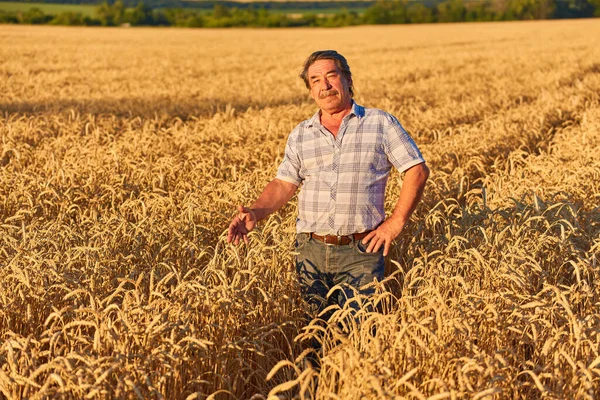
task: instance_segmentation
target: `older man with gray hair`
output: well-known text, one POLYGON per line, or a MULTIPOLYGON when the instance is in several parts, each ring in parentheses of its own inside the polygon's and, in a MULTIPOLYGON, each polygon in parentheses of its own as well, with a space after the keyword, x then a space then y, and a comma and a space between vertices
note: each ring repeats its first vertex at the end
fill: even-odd
POLYGON ((250 207, 240 206, 228 230, 228 242, 248 241, 247 235, 260 221, 286 204, 299 187, 296 247, 296 268, 302 292, 308 303, 320 311, 332 303, 341 307, 358 292, 366 295, 373 294, 372 281, 384 279, 384 258, 388 253, 393 240, 400 234, 420 200, 430 171, 417 146, 395 117, 379 109, 365 108, 354 101, 352 74, 345 58, 334 50, 315 51, 307 58, 300 74, 319 109, 311 118, 300 123, 289 135, 283 160, 278 169, 275 179, 268 183, 259 197, 250 207), (384 199, 387 180, 392 167, 405 174, 400 196, 390 217, 385 220, 384 199), (328 291, 337 284, 342 289, 327 297, 328 291))

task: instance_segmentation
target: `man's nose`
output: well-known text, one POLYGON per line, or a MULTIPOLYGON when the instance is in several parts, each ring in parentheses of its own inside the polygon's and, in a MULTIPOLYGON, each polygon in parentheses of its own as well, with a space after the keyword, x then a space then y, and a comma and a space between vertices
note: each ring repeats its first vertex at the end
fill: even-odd
POLYGON ((322 87, 326 90, 330 89, 332 87, 329 81, 325 76, 322 81, 322 87))

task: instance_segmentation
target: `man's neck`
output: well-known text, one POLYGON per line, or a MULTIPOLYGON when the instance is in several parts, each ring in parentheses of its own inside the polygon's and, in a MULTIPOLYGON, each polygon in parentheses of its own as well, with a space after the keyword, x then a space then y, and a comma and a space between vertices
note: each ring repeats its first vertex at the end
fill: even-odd
POLYGON ((341 109, 330 112, 321 109, 320 116, 320 120, 321 124, 328 128, 331 131, 330 127, 335 127, 336 132, 331 132, 334 133, 334 137, 337 132, 337 128, 341 125, 343 118, 349 114, 352 110, 352 101, 347 106, 341 109))
POLYGON ((321 116, 321 124, 330 132, 331 132, 334 138, 336 137, 344 117, 349 114, 350 110, 349 110, 343 114, 341 113, 332 115, 334 117, 330 119, 326 118, 323 118, 323 113, 321 116))

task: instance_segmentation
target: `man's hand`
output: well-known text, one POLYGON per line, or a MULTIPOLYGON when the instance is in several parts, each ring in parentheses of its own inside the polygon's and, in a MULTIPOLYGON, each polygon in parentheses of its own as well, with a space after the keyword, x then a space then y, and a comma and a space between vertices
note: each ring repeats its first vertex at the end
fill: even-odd
POLYGON ((378 252, 382 245, 384 246, 384 250, 383 255, 387 257, 392 241, 400 234, 405 224, 394 223, 390 218, 384 222, 376 229, 371 232, 362 240, 363 244, 368 244, 366 251, 369 252, 378 252))
POLYGON ((255 212, 249 208, 239 205, 238 208, 238 215, 236 215, 230 224, 228 229, 227 242, 230 243, 233 241, 235 245, 238 245, 242 239, 247 245, 248 241, 248 233, 253 230, 257 222, 257 218, 255 212))
POLYGON ((293 195, 298 187, 297 184, 292 183, 275 178, 275 179, 268 183, 259 197, 251 207, 238 206, 238 214, 229 225, 227 239, 228 243, 234 242, 235 246, 239 244, 241 240, 248 244, 248 233, 253 230, 259 221, 264 219, 281 208, 293 195))

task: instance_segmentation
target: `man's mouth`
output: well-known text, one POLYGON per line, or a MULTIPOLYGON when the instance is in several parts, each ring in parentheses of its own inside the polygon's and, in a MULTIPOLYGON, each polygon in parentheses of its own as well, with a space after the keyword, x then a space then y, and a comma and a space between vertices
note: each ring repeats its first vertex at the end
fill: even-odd
POLYGON ((319 98, 322 99, 323 99, 329 96, 337 95, 338 93, 339 92, 335 89, 329 89, 331 90, 324 91, 319 94, 319 98))

